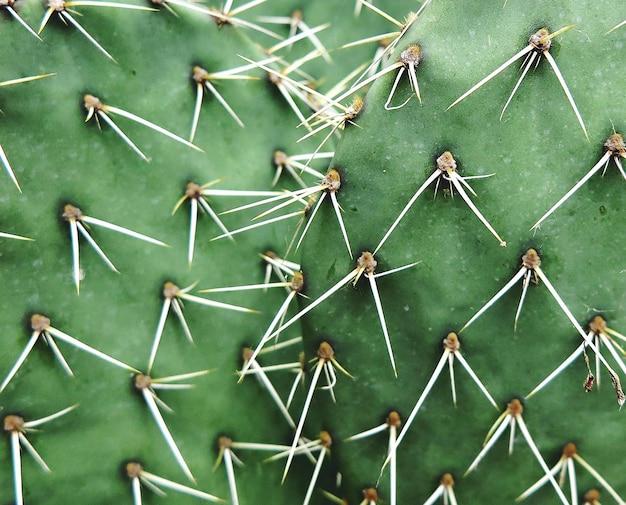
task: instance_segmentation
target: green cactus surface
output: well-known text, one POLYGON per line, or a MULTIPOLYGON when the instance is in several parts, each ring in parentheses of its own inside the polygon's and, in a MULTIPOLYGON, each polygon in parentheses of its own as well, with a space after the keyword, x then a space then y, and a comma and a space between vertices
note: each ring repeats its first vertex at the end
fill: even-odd
POLYGON ((426 503, 438 486, 453 483, 457 503, 511 503, 546 473, 524 437, 525 425, 547 467, 554 467, 569 442, 598 474, 590 474, 575 457, 577 488, 563 482, 561 499, 549 482, 522 503, 599 503, 585 493, 599 488, 602 503, 625 503, 626 485, 621 458, 625 444, 620 378, 625 385, 626 271, 624 228, 626 149, 613 134, 626 132, 626 107, 621 86, 625 67, 626 9, 616 2, 490 0, 460 3, 447 0, 353 2, 266 0, 239 11, 246 3, 134 2, 135 9, 77 1, 55 7, 42 30, 48 6, 35 0, 1 3, 0 140, 3 170, 16 176, 0 174, 0 231, 32 240, 0 236, 3 289, 0 295, 0 381, 9 374, 36 331, 47 328, 0 394, 6 437, 0 448, 0 503, 17 503, 15 471, 17 441, 26 437, 51 470, 44 471, 26 446, 21 452, 23 504, 191 503, 203 499, 158 485, 168 496, 159 496, 143 481, 141 499, 134 488, 141 464, 145 471, 235 504, 426 503), (616 355, 603 342, 602 355, 615 372, 596 364, 596 351, 586 345, 551 382, 531 397, 525 396, 585 342, 574 323, 586 333, 601 327, 604 318, 616 355), (266 374, 283 403, 297 385, 293 402, 282 411, 258 376, 237 374, 265 333, 268 341, 251 368, 292 363, 288 368, 266 374), (495 402, 495 408, 455 357, 456 406, 442 343, 451 331, 458 335, 460 351, 495 402), (497 416, 521 405, 510 455, 508 429, 468 474, 497 416), (217 289, 266 283, 268 250, 292 263, 281 287, 225 291, 217 289), (310 458, 298 453, 266 461, 281 450, 251 451, 239 442, 295 447, 294 430, 313 441, 310 458), (167 443, 138 387, 147 373, 162 404, 155 403, 178 449, 167 443), (395 452, 396 486, 390 484, 388 413, 397 411, 402 439, 395 452), (225 211, 269 197, 242 192, 272 192, 289 204, 255 220, 271 203, 231 213, 225 211), (515 323, 523 282, 520 271, 532 248, 540 258, 540 272, 528 271, 524 303, 515 323), (291 36, 289 25, 268 22, 302 14, 301 36, 290 46, 268 49, 291 36), (457 99, 529 44, 529 37, 544 28, 524 54, 456 104, 457 99), (285 166, 276 183, 276 151, 296 156, 293 172, 312 190, 305 190, 285 166), (221 239, 224 230, 202 207, 204 200, 229 232, 280 216, 291 216, 221 239), (549 209, 596 165, 598 170, 559 207, 534 227, 549 209), (367 40, 389 32, 392 44, 368 75, 379 42, 367 40), (517 273, 520 279, 476 320, 468 321, 517 273), (376 274, 399 269, 381 277, 356 265, 363 252, 374 253, 376 274), (466 181, 477 194, 469 196, 483 217, 476 216, 455 185, 466 181), (372 285, 379 297, 397 374, 392 366, 372 285), (430 176, 432 181, 391 230, 409 200, 430 176), (160 389, 158 379, 170 377, 191 387, 160 389), (236 496, 226 470, 233 453, 244 465, 234 464, 236 496), (190 249, 190 216, 198 210, 193 259, 190 249), (81 233, 82 225, 113 265, 108 265, 81 233), (458 171, 436 172, 438 163, 453 158, 458 171), (379 433, 356 441, 347 438, 379 425, 379 433), (406 433, 401 430, 420 397, 423 401, 406 433), (199 85, 204 99, 192 134, 199 85), (73 255, 74 233, 79 240, 79 269, 73 255), (277 38, 249 27, 249 22, 277 33, 277 38), (412 64, 397 63, 412 47, 412 64), (90 348, 71 346, 66 334, 90 348), (502 113, 526 66, 527 73, 502 113), (61 364, 54 341, 74 376, 61 364), (329 53, 315 47, 312 31, 329 53), (44 424, 32 422, 62 412, 44 424))

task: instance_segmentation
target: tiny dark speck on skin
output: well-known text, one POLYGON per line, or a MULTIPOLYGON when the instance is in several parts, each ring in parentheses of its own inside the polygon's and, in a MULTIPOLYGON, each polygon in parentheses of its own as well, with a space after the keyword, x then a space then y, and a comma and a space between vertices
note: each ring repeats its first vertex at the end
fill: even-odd
POLYGON ((599 207, 599 210, 601 215, 605 215, 607 211, 605 205, 604 207, 603 205, 599 207))

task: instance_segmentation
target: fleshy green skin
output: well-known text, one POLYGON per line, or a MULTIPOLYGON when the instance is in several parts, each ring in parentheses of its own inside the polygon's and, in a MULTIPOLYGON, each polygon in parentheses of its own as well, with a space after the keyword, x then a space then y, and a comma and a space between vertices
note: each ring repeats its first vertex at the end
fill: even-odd
MULTIPOLYGON (((426 190, 378 254, 379 271, 420 260, 418 267, 378 281, 400 377, 394 379, 367 283, 346 288, 305 317, 304 347, 310 357, 322 337, 336 342, 336 357, 356 378, 338 377, 336 406, 319 390, 303 433, 312 439, 328 428, 335 442, 312 502, 328 503, 320 488, 359 504, 363 487, 374 484, 386 452, 386 435, 347 444, 340 440, 381 423, 390 407, 407 416, 441 354, 441 340, 450 330, 458 330, 520 267, 520 257, 528 247, 538 247, 544 271, 582 325, 600 309, 612 328, 626 333, 623 244, 624 182, 612 163, 603 179, 598 173, 534 234, 526 230, 603 155, 602 145, 613 129, 626 132, 626 107, 622 95, 626 30, 603 34, 626 17, 611 2, 507 2, 458 3, 434 0, 394 52, 410 42, 421 43, 425 56, 417 71, 423 106, 414 97, 401 111, 382 110, 395 74, 379 78, 368 94, 357 127, 348 126, 332 161, 345 178, 338 196, 354 253, 373 248, 445 149, 453 153, 464 175, 496 174, 493 178, 471 181, 479 208, 509 245, 504 250, 460 200, 426 190), (576 26, 553 40, 553 53, 585 120, 591 141, 587 142, 551 69, 545 61, 526 77, 500 123, 497 118, 518 76, 515 64, 451 110, 443 112, 458 96, 527 44, 528 35, 545 25, 553 31, 571 23, 576 26), (344 475, 342 487, 335 488, 336 471, 344 475)), ((0 376, 9 371, 30 336, 30 314, 48 315, 53 326, 137 368, 145 368, 161 308, 162 283, 171 280, 183 288, 198 280, 198 289, 263 282, 258 254, 270 246, 282 255, 295 229, 295 220, 237 236, 236 243, 208 240, 221 232, 207 216, 200 217, 193 267, 187 267, 188 203, 170 215, 188 180, 201 184, 223 177, 217 188, 269 190, 273 178, 272 153, 279 147, 292 154, 313 152, 323 135, 299 144, 298 119, 266 81, 224 81, 218 88, 246 125, 242 130, 210 94, 205 97, 195 142, 205 153, 197 152, 118 116, 115 121, 153 161, 144 163, 112 130, 84 123, 83 96, 87 92, 187 138, 196 94, 189 76, 194 63, 216 72, 244 64, 237 54, 261 60, 259 44, 272 45, 270 37, 227 26, 220 28, 203 16, 174 6, 179 14, 76 7, 76 19, 118 60, 113 64, 74 29, 53 18, 42 33, 43 44, 8 16, 1 17, 2 81, 54 71, 57 76, 0 89, 0 141, 23 189, 21 195, 6 175, 0 174, 1 231, 35 238, 35 243, 1 239, 3 292, 0 296, 0 376), (79 297, 73 283, 69 231, 59 214, 69 201, 91 215, 167 242, 165 249, 93 226, 91 233, 122 274, 114 274, 81 239, 81 265, 85 273, 79 297)), ((148 471, 189 486, 126 372, 59 343, 76 377, 68 378, 45 344, 38 344, 0 398, 2 414, 20 413, 28 422, 77 403, 80 407, 27 436, 53 471, 47 475, 23 452, 24 503, 132 503, 130 484, 120 471, 123 461, 139 458, 148 471)), ((169 316, 152 374, 160 377, 216 368, 212 374, 191 380, 196 388, 159 394, 177 413, 163 415, 201 489, 230 500, 224 467, 212 472, 218 435, 225 433, 237 441, 291 444, 291 430, 261 387, 250 378, 237 385, 241 346, 255 345, 286 294, 279 289, 200 296, 261 310, 256 316, 185 303, 185 314, 197 345, 191 347, 173 313, 169 316)), ((445 369, 399 450, 398 503, 424 502, 444 472, 454 473, 459 503, 509 503, 542 473, 519 434, 510 459, 503 438, 474 473, 462 478, 497 414, 457 364, 458 408, 453 408, 445 369)), ((461 335, 461 350, 502 408, 513 396, 524 396, 580 343, 576 333, 542 284, 530 287, 516 333, 512 332, 519 284, 461 335)), ((548 465, 555 464, 566 441, 576 441, 582 455, 623 495, 626 485, 622 469, 623 421, 605 370, 601 390, 585 395, 581 384, 587 371, 581 358, 527 403, 524 417, 548 465)), ((256 15, 286 16, 299 6, 309 27, 332 21, 319 36, 329 48, 396 28, 366 9, 355 20, 352 0, 332 8, 325 2, 270 0, 241 16, 254 22, 256 15)), ((353 268, 330 204, 325 201, 301 247, 307 294, 312 300, 353 268)), ((301 503, 313 466, 299 456, 281 487, 282 462, 261 464, 264 454, 236 451, 247 465, 236 469, 240 503, 301 503)), ((371 45, 332 53, 332 66, 319 59, 304 66, 327 89, 374 53, 371 45)), ((0 502, 14 499, 9 439, 0 450, 0 502)), ((36 28, 45 10, 37 1, 16 6, 25 21, 36 28)), ((296 361, 299 346, 258 358, 263 364, 296 361)), ((405 0, 383 7, 400 20, 420 3, 405 0)), ((230 230, 247 225, 254 212, 223 216, 230 230)), ((273 374, 276 387, 285 399, 294 375, 273 374)), ((547 486, 526 503, 557 503, 553 490, 547 486)), ((222 211, 250 199, 212 199, 213 208, 222 211)), ((290 62, 311 50, 306 41, 283 54, 290 62)), ((582 471, 578 472, 580 494, 598 483, 582 471)), ((163 503, 182 504, 198 501, 171 491, 163 503)), ((290 412, 297 421, 305 394, 300 391, 290 412)), ((397 90, 398 101, 412 93, 405 80, 397 90)), ((378 490, 388 504, 387 473, 378 490)), ((280 339, 301 335, 297 324, 280 339)), ((285 175, 278 187, 297 188, 285 175)), ((161 501, 145 490, 144 503, 161 501)), ((313 166, 324 172, 326 161, 313 166)))

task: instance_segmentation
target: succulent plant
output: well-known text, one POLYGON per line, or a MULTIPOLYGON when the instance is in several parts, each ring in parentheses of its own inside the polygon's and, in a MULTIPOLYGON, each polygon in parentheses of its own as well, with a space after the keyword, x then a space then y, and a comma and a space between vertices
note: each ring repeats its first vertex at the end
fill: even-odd
POLYGON ((0 401, 7 440, 0 453, 0 501, 32 503, 185 503, 221 499, 234 503, 479 503, 583 503, 623 503, 626 485, 620 459, 624 442, 621 381, 626 375, 622 345, 626 331, 623 164, 626 106, 619 89, 624 66, 625 11, 612 3, 490 1, 459 4, 445 0, 339 3, 274 0, 216 5, 179 0, 127 5, 81 1, 47 4, 27 0, 5 3, 0 36, 5 56, 1 75, 0 159, 8 174, 0 188, 3 293, 0 297, 2 343, 0 401))

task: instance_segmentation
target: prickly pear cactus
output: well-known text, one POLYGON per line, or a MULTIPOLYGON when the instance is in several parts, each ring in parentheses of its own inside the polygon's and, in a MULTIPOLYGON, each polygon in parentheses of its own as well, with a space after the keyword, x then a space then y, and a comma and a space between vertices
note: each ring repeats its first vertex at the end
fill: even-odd
POLYGON ((576 467, 577 488, 553 479, 527 498, 526 503, 622 502, 626 485, 620 463, 624 441, 619 380, 626 377, 620 333, 626 333, 623 245, 623 143, 626 109, 620 88, 626 37, 624 9, 610 3, 490 1, 463 5, 445 0, 356 3, 306 2, 285 0, 217 5, 172 1, 123 7, 79 1, 46 5, 30 0, 3 4, 0 138, 2 167, 9 173, 0 188, 0 231, 34 240, 0 236, 2 256, 0 399, 6 437, 0 453, 0 501, 61 504, 76 498, 89 503, 191 503, 219 498, 232 503, 406 503, 410 502, 511 503, 561 459, 576 467), (390 32, 378 67, 365 75, 378 43, 365 40, 390 32), (554 211, 542 217, 594 167, 596 171, 554 211), (228 214, 224 211, 271 197, 274 202, 228 214), (564 362, 567 366, 535 394, 528 394, 564 362), (482 312, 484 307, 514 276, 517 281, 482 312), (239 233, 235 231, 278 216, 286 217, 239 233), (285 201, 290 203, 254 221, 254 216, 285 201), (217 288, 256 285, 256 289, 223 291, 217 288), (498 418, 497 439, 485 438, 498 418), (454 363, 454 403, 448 363, 454 363), (372 437, 353 437, 379 425, 372 437))

